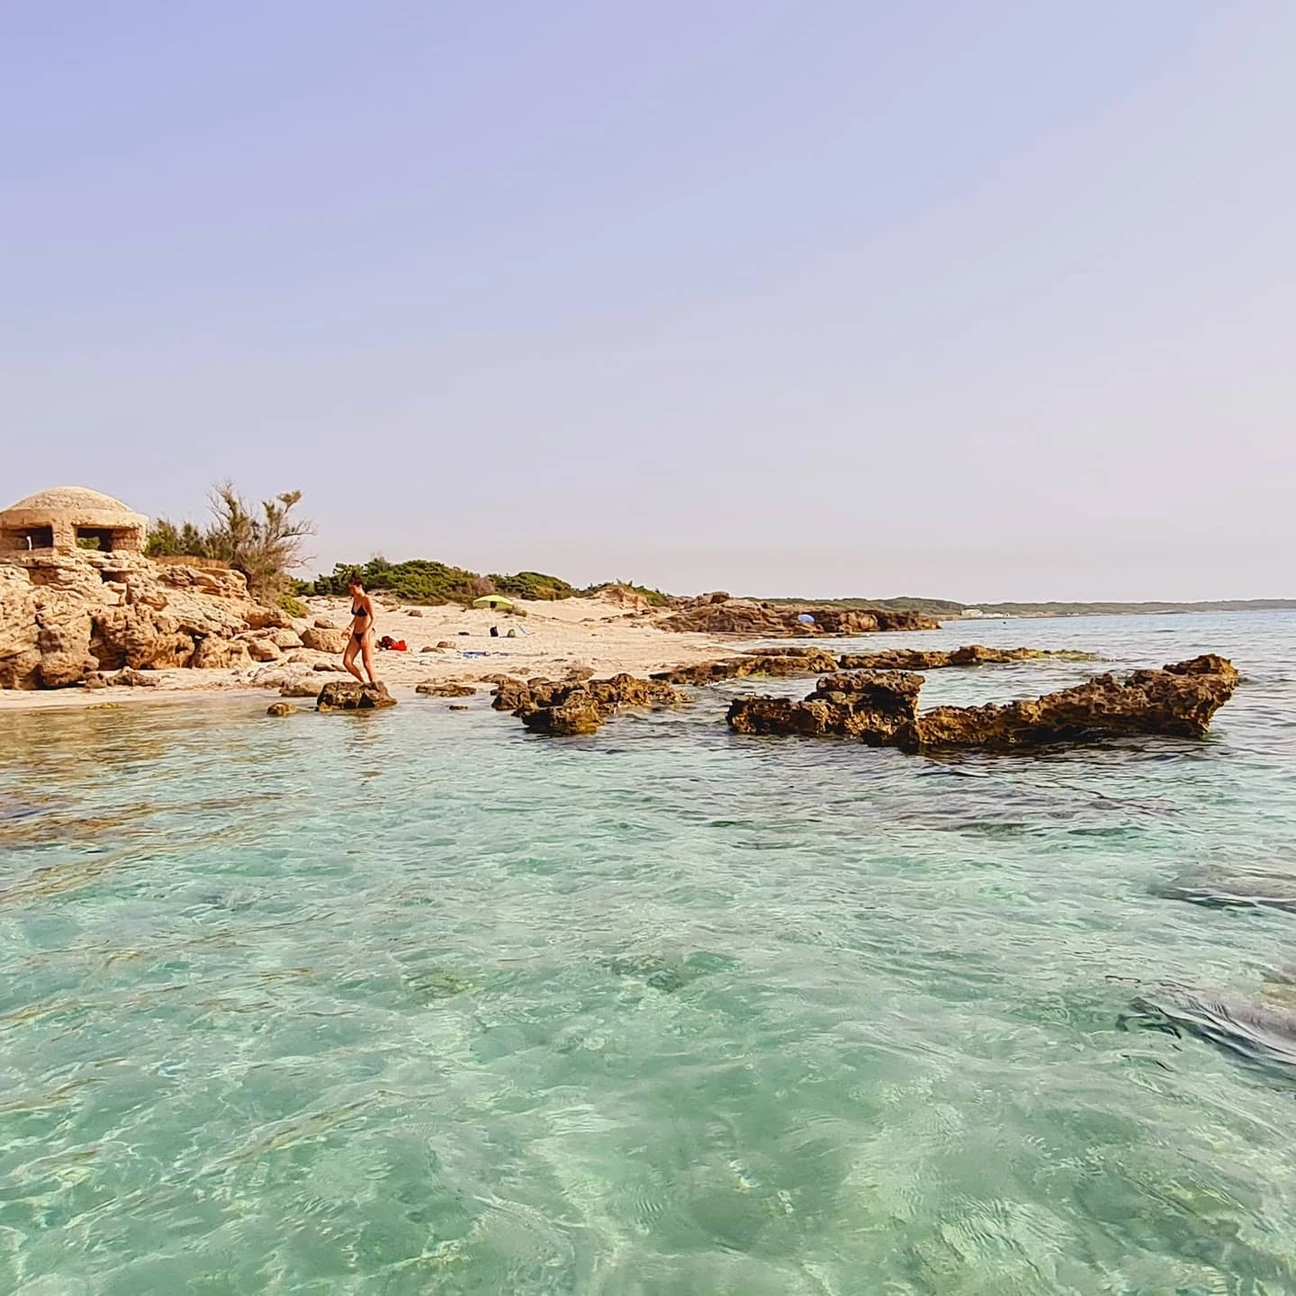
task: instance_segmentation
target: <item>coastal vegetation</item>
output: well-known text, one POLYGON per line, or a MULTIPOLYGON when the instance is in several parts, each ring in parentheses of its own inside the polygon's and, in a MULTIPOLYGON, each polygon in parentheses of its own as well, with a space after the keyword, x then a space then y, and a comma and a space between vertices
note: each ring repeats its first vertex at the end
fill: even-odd
POLYGON ((550 601, 591 596, 619 585, 644 599, 651 606, 668 606, 671 597, 661 591, 622 582, 608 582, 581 588, 550 574, 526 569, 512 574, 483 574, 434 560, 416 559, 393 563, 378 555, 363 564, 338 563, 330 574, 320 574, 312 581, 294 581, 294 592, 299 595, 345 596, 349 580, 358 575, 367 590, 388 592, 405 603, 430 605, 467 604, 485 595, 500 594, 523 600, 550 601))
POLYGON ((262 502, 258 513, 228 481, 215 486, 208 497, 213 521, 204 529, 187 520, 178 525, 165 518, 158 518, 150 528, 144 553, 150 557, 185 556, 217 560, 244 574, 253 597, 273 603, 288 593, 292 583, 290 572, 305 563, 304 539, 316 533, 314 523, 293 513, 302 496, 300 491, 289 491, 262 502))

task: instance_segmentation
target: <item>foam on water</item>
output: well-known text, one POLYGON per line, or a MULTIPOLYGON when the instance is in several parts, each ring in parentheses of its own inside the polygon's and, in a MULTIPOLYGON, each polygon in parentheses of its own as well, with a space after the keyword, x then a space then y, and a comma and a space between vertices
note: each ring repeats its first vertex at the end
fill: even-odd
POLYGON ((1279 1060, 1220 1047, 1182 1004, 1260 1004, 1265 1031, 1296 1008, 1288 974, 1296 916, 1266 905, 1205 907, 1167 898, 1185 877, 1296 873, 1296 615, 1275 614, 988 623, 858 645, 995 643, 1095 649, 1106 664, 1040 662, 929 674, 924 704, 1029 696, 1105 668, 1162 664, 1212 649, 1234 658, 1246 681, 1205 742, 1149 741, 1041 757, 923 759, 836 742, 735 738, 721 722, 735 689, 806 690, 805 682, 742 681, 681 711, 619 718, 589 740, 536 739, 510 718, 421 698, 379 715, 264 719, 264 700, 5 716, 0 734, 0 1290, 28 1293, 795 1293, 1284 1292, 1296 1290, 1296 1079, 1279 1060), (1149 1002, 1169 1015, 1146 1030, 1149 1002))

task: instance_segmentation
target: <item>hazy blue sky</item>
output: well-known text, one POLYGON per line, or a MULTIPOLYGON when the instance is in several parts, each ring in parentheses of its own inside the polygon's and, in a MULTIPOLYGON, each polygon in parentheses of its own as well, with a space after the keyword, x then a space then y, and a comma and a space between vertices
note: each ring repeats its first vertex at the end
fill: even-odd
POLYGON ((227 475, 255 496, 299 486, 319 527, 317 559, 431 556, 477 568, 541 567, 581 581, 617 576, 683 590, 1004 598, 1296 596, 1296 5, 1290 0, 1077 0, 1073 3, 456 2, 0 2, 0 503, 62 481, 106 489, 149 514, 200 515, 208 485, 227 475))

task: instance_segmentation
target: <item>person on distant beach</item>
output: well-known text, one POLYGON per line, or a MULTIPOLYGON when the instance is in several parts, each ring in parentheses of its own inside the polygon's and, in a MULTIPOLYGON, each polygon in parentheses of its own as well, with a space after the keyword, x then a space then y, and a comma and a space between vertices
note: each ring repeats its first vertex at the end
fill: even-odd
POLYGON ((352 602, 351 613, 350 637, 343 657, 343 666, 361 683, 365 682, 360 670, 355 663, 356 656, 361 654, 365 672, 369 675, 369 683, 378 684, 373 665, 372 646, 375 617, 372 600, 365 592, 361 580, 357 577, 349 580, 348 587, 352 602))

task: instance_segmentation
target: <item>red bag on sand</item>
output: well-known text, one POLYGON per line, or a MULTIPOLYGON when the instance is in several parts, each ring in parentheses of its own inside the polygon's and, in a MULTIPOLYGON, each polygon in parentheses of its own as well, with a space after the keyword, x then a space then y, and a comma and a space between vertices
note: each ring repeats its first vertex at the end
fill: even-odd
POLYGON ((394 650, 404 652, 408 651, 406 642, 402 639, 394 642, 393 646, 394 650))

